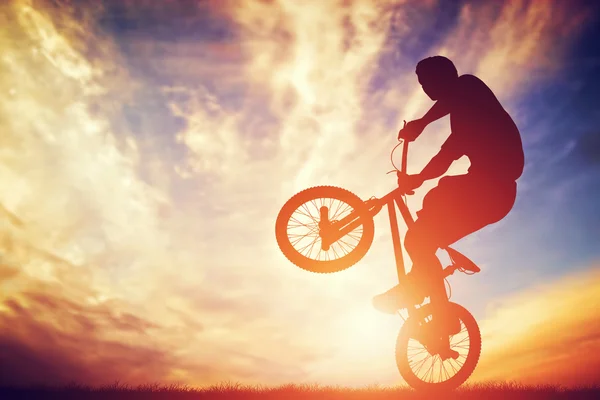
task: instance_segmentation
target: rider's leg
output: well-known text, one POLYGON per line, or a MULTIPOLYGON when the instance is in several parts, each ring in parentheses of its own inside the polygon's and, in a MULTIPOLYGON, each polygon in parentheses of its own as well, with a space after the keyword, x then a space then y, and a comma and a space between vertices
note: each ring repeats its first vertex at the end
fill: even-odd
POLYGON ((413 270, 419 271, 418 274, 430 278, 424 287, 428 291, 434 311, 440 316, 439 321, 451 335, 460 332, 460 321, 447 311, 448 302, 442 267, 434 252, 440 247, 445 247, 478 230, 503 218, 510 210, 515 201, 516 191, 516 183, 484 185, 476 179, 468 176, 456 176, 441 179, 439 186, 430 192, 423 201, 423 209, 418 213, 421 224, 415 224, 415 227, 425 227, 424 233, 417 229, 407 233, 405 246, 413 262, 413 270))
POLYGON ((431 289, 446 293, 442 275, 443 267, 435 254, 439 248, 444 248, 466 236, 500 220, 508 214, 514 203, 516 194, 516 183, 484 182, 479 178, 468 175, 460 175, 441 178, 438 185, 425 196, 422 209, 417 213, 418 217, 407 233, 404 245, 413 263, 412 273, 426 278, 424 283, 431 283, 435 286, 431 289))
POLYGON ((419 293, 419 297, 429 296, 430 292, 435 289, 436 285, 439 281, 443 281, 442 276, 443 267, 436 254, 440 246, 431 230, 435 229, 427 220, 419 218, 407 232, 404 244, 407 252, 413 264, 411 270, 407 275, 407 280, 415 289, 419 293))
POLYGON ((378 310, 388 313, 394 313, 398 310, 412 305, 421 304, 429 293, 432 284, 441 279, 442 266, 435 254, 439 246, 431 240, 431 228, 427 219, 417 219, 408 230, 404 243, 407 251, 413 263, 412 269, 400 283, 384 293, 377 296, 373 299, 373 304, 378 310))
POLYGON ((480 181, 467 175, 445 177, 439 180, 439 184, 424 197, 422 210, 417 213, 418 217, 409 228, 404 245, 413 263, 413 267, 403 282, 373 299, 374 306, 381 311, 393 314, 399 309, 412 305, 422 303, 426 295, 433 290, 433 296, 439 298, 446 296, 444 280, 441 275, 442 266, 435 253, 441 247, 446 247, 469 234, 501 219, 508 213, 514 203, 516 192, 516 186, 514 182, 504 185, 495 184, 483 186, 480 181))
POLYGON ((405 241, 405 247, 413 262, 413 267, 410 273, 411 277, 411 283, 419 288, 421 295, 429 297, 433 313, 432 324, 434 333, 445 333, 437 337, 443 349, 449 349, 449 335, 458 333, 460 329, 460 319, 450 312, 449 305, 443 273, 443 267, 435 253, 441 245, 439 242, 440 238, 426 231, 427 226, 422 219, 422 224, 416 225, 408 232, 405 241))

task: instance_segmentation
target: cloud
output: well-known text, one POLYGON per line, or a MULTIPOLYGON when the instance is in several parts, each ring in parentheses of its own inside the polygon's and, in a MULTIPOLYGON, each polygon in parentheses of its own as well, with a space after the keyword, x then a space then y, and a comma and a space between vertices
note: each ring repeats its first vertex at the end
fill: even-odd
MULTIPOLYGON (((503 91, 517 95, 544 77, 554 76, 563 67, 562 59, 571 40, 589 18, 589 14, 585 8, 572 5, 558 4, 550 5, 532 1, 516 1, 507 4, 501 10, 489 33, 489 42, 483 39, 480 45, 485 48, 491 41, 492 45, 478 64, 477 74, 488 80, 493 81, 503 91)), ((462 14, 465 21, 490 16, 493 7, 483 8, 469 16, 469 8, 465 7, 462 14)))
POLYGON ((130 313, 121 313, 115 310, 111 304, 82 304, 55 293, 56 288, 51 285, 40 285, 27 292, 14 296, 2 303, 0 345, 3 351, 0 357, 0 365, 12 367, 5 368, 0 381, 1 385, 46 384, 59 385, 71 382, 85 382, 99 385, 121 380, 141 383, 168 379, 175 357, 162 345, 160 350, 151 336, 159 327, 130 313))
POLYGON ((577 143, 576 146, 577 155, 586 163, 591 166, 596 166, 600 164, 600 133, 596 132, 589 132, 583 135, 577 143))
POLYGON ((483 335, 483 349, 480 363, 473 377, 477 380, 514 380, 529 384, 558 384, 566 386, 589 385, 598 384, 597 373, 600 363, 597 351, 600 347, 600 327, 598 311, 600 304, 600 295, 597 289, 600 282, 600 269, 596 266, 579 273, 568 274, 552 282, 537 285, 501 301, 492 308, 485 319, 480 324, 483 335))

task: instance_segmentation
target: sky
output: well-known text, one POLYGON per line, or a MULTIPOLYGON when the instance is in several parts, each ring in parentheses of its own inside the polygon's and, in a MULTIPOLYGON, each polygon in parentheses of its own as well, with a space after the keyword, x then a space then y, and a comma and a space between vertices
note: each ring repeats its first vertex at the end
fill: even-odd
MULTIPOLYGON (((138 0, 85 2, 14 0, 0 4, 0 360, 0 384, 129 383, 178 383, 199 386, 228 382, 269 386, 289 383, 356 386, 404 384, 394 363, 394 344, 402 319, 376 312, 370 298, 398 283, 386 213, 375 216, 375 241, 359 264, 335 274, 319 275, 299 269, 284 257, 275 241, 275 218, 286 200, 302 189, 324 184, 346 188, 364 199, 385 194, 396 184, 389 157, 403 120, 419 119, 432 104, 418 84, 413 68, 421 58, 441 54, 453 60, 460 74, 474 74, 487 83, 521 129, 526 161, 514 208, 506 218, 454 244, 483 269, 474 276, 451 276, 451 300, 465 306, 477 319, 484 339, 481 359, 470 382, 495 380, 568 385, 597 384, 600 365, 600 209, 600 112, 596 106, 600 85, 600 30, 598 5, 591 1, 408 1, 333 0, 163 1, 138 0)), ((450 134, 447 117, 433 123, 411 147, 407 169, 418 173, 450 134)), ((426 183, 407 202, 414 213, 436 181, 426 183)), ((447 174, 463 174, 470 162, 465 158, 456 161, 447 174)))

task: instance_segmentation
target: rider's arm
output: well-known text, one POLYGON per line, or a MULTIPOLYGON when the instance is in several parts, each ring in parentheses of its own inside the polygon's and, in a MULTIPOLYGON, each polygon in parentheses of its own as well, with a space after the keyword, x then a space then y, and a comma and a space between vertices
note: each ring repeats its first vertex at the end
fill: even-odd
POLYGON ((437 155, 433 157, 430 161, 424 168, 419 175, 422 180, 424 181, 437 178, 444 174, 448 170, 454 159, 445 155, 443 151, 440 151, 437 155))
POLYGON ((439 99, 421 119, 422 122, 427 125, 449 114, 450 110, 448 104, 441 101, 439 99))
POLYGON ((462 156, 457 138, 455 136, 451 135, 447 141, 445 142, 440 151, 430 161, 424 168, 419 175, 422 180, 424 181, 437 178, 444 174, 449 168, 453 162, 462 156))

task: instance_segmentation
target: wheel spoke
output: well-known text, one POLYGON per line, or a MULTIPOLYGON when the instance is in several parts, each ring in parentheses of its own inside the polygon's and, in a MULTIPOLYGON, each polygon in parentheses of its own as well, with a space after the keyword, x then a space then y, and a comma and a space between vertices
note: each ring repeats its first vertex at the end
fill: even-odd
POLYGON ((309 232, 303 233, 305 234, 293 233, 288 233, 288 237, 296 237, 300 236, 301 237, 305 237, 311 235, 317 235, 318 237, 318 229, 315 227, 312 228, 307 231, 309 232))
POLYGON ((309 218, 315 223, 318 224, 318 220, 312 215, 306 204, 303 204, 302 207, 306 212, 307 213, 303 215, 305 215, 309 218))
POLYGON ((338 218, 338 213, 340 209, 344 203, 340 201, 336 209, 331 217, 332 221, 333 220, 337 218, 338 218))
POLYGON ((418 355, 425 352, 428 352, 428 350, 422 346, 421 348, 417 348, 409 349, 407 350, 411 350, 416 351, 416 353, 414 352, 410 354, 414 355, 418 355))
POLYGON ((353 246, 349 244, 345 241, 341 239, 339 239, 338 242, 340 242, 344 244, 351 249, 353 249, 353 246))
MULTIPOLYGON (((293 246, 304 238, 310 237, 314 237, 315 238, 314 240, 320 239, 318 235, 310 236, 308 236, 312 234, 312 232, 307 233, 309 234, 303 235, 298 235, 296 236, 300 236, 299 239, 297 239, 293 242, 290 241, 290 242, 293 246)), ((289 238, 289 235, 288 236, 289 238)))
MULTIPOLYGON (((432 371, 434 363, 435 357, 436 356, 432 356, 431 364, 427 370, 424 377, 426 380, 429 375, 430 371, 432 371)), ((429 377, 428 382, 430 382, 430 378, 429 377)))
POLYGON ((419 365, 418 369, 415 372, 415 374, 418 374, 429 358, 430 357, 425 357, 419 365))
POLYGON ((458 365, 460 370, 461 367, 462 369, 463 363, 460 363, 458 360, 454 360, 458 365))
POLYGON ((444 362, 442 362, 442 365, 444 373, 446 378, 449 379, 451 377, 447 370, 444 362))
POLYGON ((362 236, 358 236, 358 237, 352 234, 353 233, 348 233, 347 236, 357 241, 357 242, 360 241, 360 237, 362 236))
POLYGON ((302 207, 302 208, 307 211, 305 212, 299 209, 295 210, 297 213, 308 218, 313 222, 316 222, 314 218, 310 213, 310 210, 309 212, 303 204, 302 207))
POLYGON ((318 233, 314 232, 309 232, 305 234, 288 234, 289 239, 301 237, 299 238, 310 237, 319 236, 318 233))
MULTIPOLYGON (((315 238, 312 243, 309 250, 309 255, 312 254, 312 249, 313 251, 314 246, 318 240, 318 238, 315 238)), ((319 254, 321 250, 319 248, 319 254)))
POLYGON ((451 345, 453 346, 451 346, 453 349, 456 348, 462 349, 469 350, 469 346, 468 345, 464 346, 451 345))
POLYGON ((313 200, 315 199, 311 200, 311 204, 313 204, 316 209, 318 213, 317 215, 321 216, 320 215, 320 206, 316 204, 315 200, 313 200))
POLYGON ((346 250, 346 248, 341 245, 342 244, 336 242, 336 243, 342 251, 344 254, 344 256, 348 254, 350 253, 346 250))
POLYGON ((449 364, 452 369, 454 374, 455 374, 459 371, 454 368, 453 362, 455 362, 455 360, 451 359, 449 359, 449 364))
POLYGON ((318 239, 314 239, 312 242, 300 249, 297 250, 302 254, 303 254, 303 251, 307 248, 314 244, 318 239))
POLYGON ((349 247, 351 251, 352 247, 348 245, 342 240, 339 240, 336 242, 340 247, 341 248, 348 253, 346 250, 346 247, 349 247), (345 248, 343 245, 344 243, 346 246, 345 248))
POLYGON ((303 239, 307 237, 305 236, 301 236, 301 237, 293 241, 294 242, 290 241, 291 245, 294 246, 298 243, 303 239))
POLYGON ((336 251, 334 246, 331 246, 331 250, 332 250, 336 257, 337 258, 339 258, 339 256, 336 251))
MULTIPOLYGON (((292 216, 290 219, 291 220, 293 220, 298 224, 293 227, 301 227, 299 226, 309 227, 318 226, 318 224, 313 224, 315 223, 309 224, 311 225, 302 222, 292 216)), ((290 226, 289 222, 288 224, 288 228, 290 226)))
POLYGON ((416 347, 409 347, 408 350, 426 351, 428 350, 422 346, 420 348, 416 347))
POLYGON ((467 336, 461 340, 460 341, 453 344, 453 346, 459 345, 460 344, 466 341, 467 340, 469 340, 469 337, 467 336))

